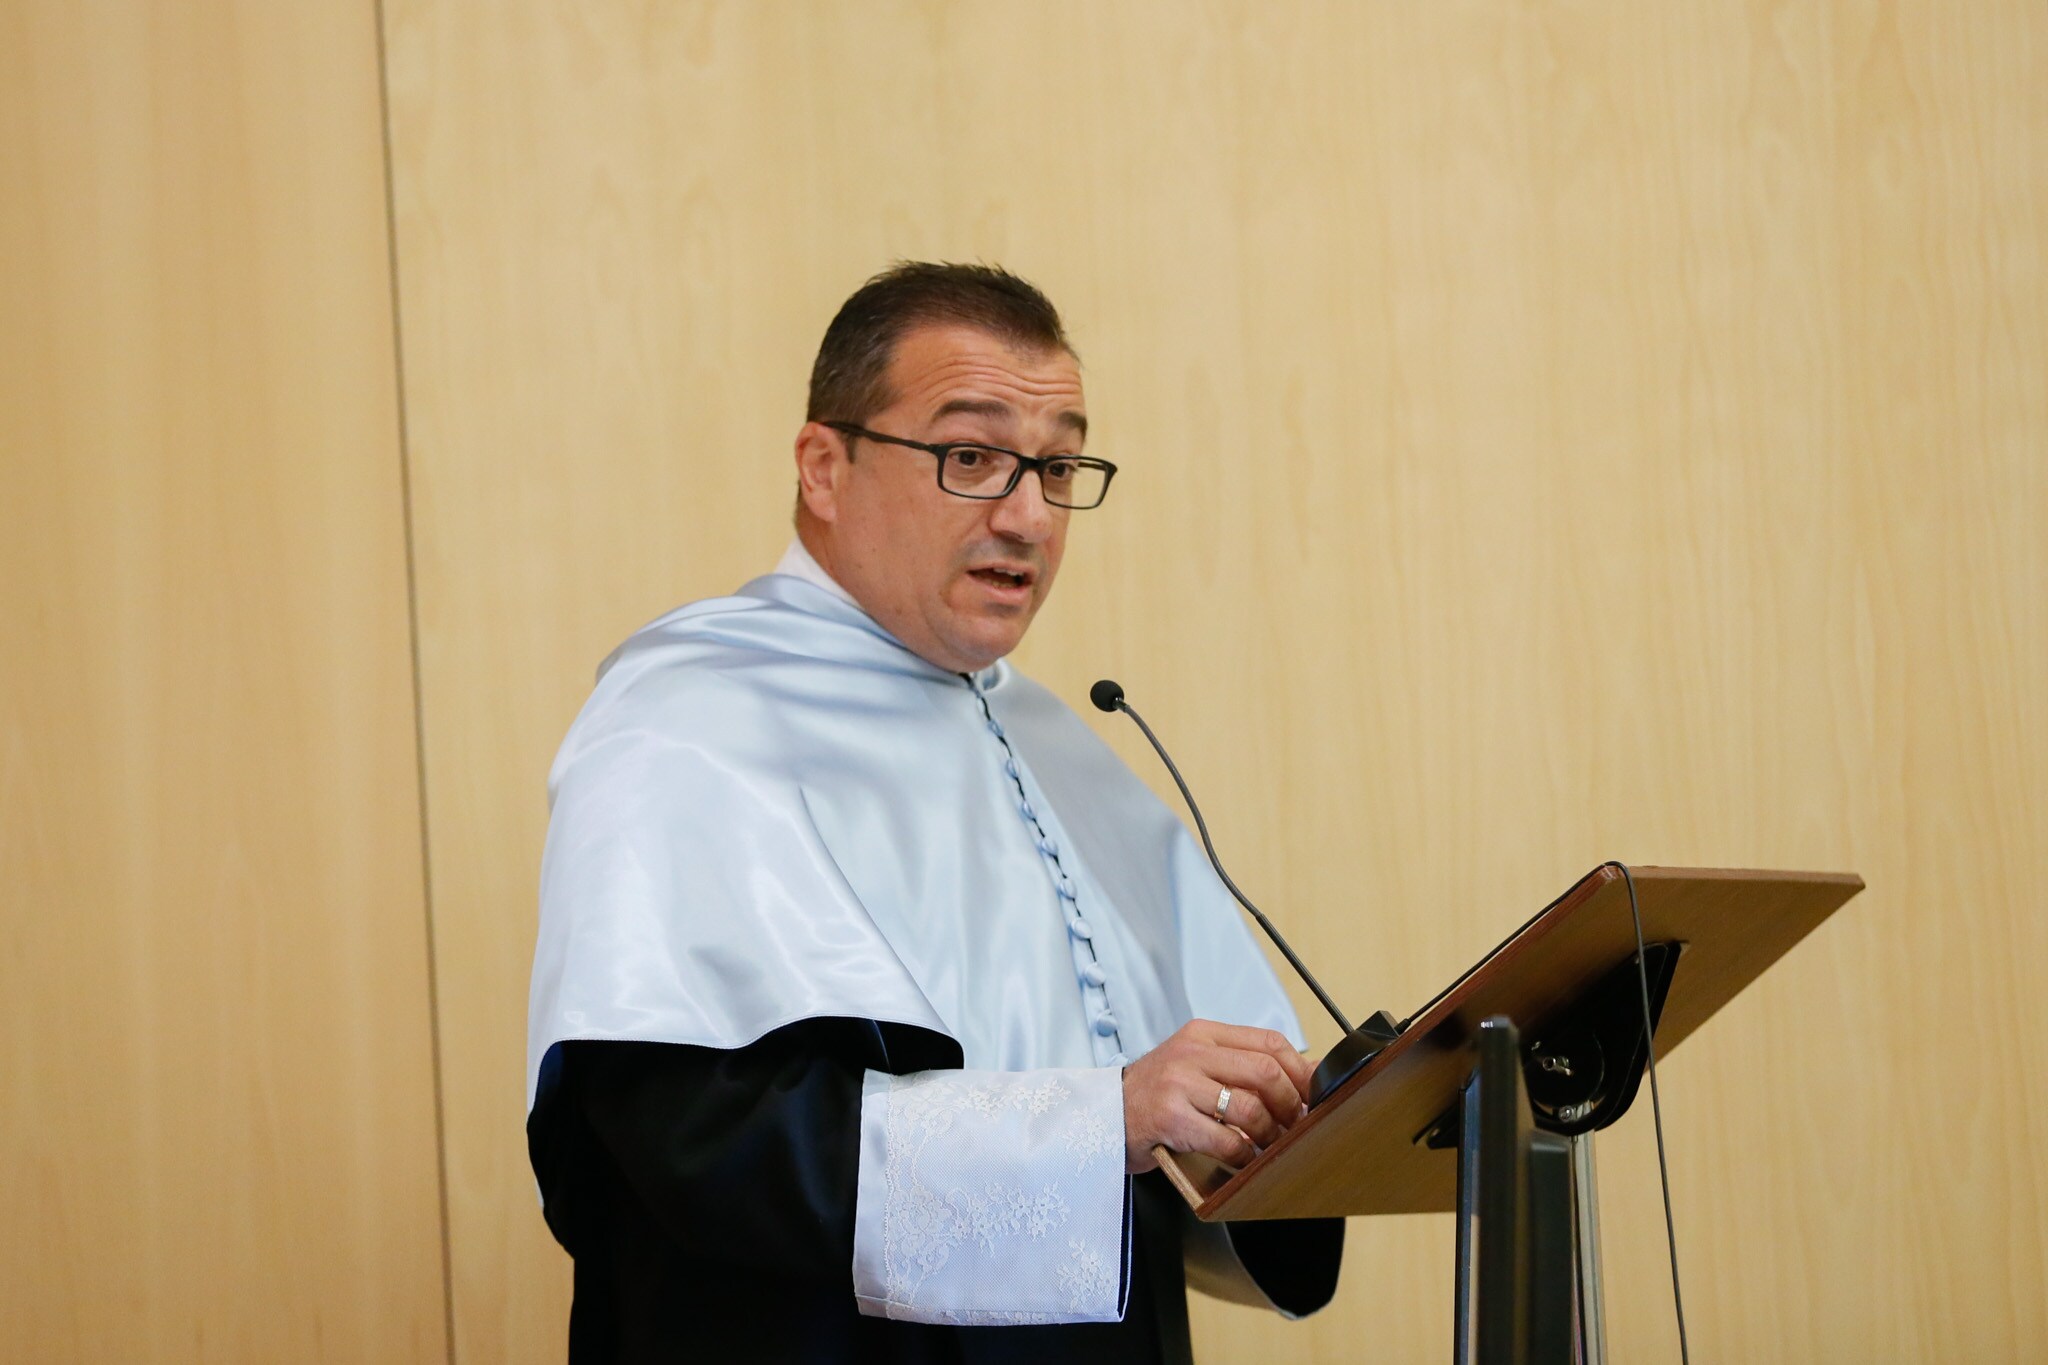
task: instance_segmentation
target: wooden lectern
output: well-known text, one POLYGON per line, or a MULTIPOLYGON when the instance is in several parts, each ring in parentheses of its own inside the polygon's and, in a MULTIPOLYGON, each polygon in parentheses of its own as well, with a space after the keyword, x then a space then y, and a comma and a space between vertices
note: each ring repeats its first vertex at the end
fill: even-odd
MULTIPOLYGON (((1474 1068, 1482 1021, 1504 1015, 1519 1031, 1536 1126, 1577 1140, 1580 1178, 1580 1310, 1598 1337, 1597 1231, 1592 1214, 1590 1133, 1615 1121, 1633 1100, 1641 1070, 1642 1015, 1636 932, 1623 872, 1607 863, 1588 874, 1420 1011, 1356 1071, 1318 1100, 1308 1115, 1241 1170, 1205 1158, 1157 1150, 1164 1171, 1203 1221, 1455 1211, 1460 1207, 1458 1134, 1460 1106, 1474 1068)), ((1663 1057, 1864 886, 1854 874, 1631 867, 1640 915, 1657 1055, 1663 1057)), ((1466 1290, 1465 1227, 1461 1222, 1460 1310, 1466 1290)), ((1597 1344, 1579 1358, 1598 1360, 1597 1344)))

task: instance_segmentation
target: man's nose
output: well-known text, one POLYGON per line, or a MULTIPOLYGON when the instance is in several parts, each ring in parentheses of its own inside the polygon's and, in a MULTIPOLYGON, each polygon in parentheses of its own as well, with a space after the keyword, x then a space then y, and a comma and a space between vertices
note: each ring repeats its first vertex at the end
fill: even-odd
POLYGON ((1027 469, 1011 493, 994 504, 989 525, 998 533, 1025 543, 1038 544, 1048 537, 1055 524, 1056 511, 1045 499, 1038 471, 1027 469))

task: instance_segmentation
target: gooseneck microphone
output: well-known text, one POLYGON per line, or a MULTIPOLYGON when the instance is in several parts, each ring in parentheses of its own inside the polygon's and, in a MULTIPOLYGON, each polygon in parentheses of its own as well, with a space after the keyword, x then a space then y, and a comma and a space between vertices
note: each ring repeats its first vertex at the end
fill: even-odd
POLYGON ((1313 1107, 1357 1071, 1401 1031, 1387 1012, 1381 1010, 1355 1028, 1268 918, 1236 885, 1220 863, 1202 814, 1179 770, 1147 723, 1126 701, 1122 687, 1111 679, 1101 679, 1090 688, 1090 700, 1101 712, 1122 712, 1136 724, 1167 768, 1195 821, 1207 857, 1226 889, 1259 925, 1346 1035, 1317 1066, 1308 1103, 1313 1107))

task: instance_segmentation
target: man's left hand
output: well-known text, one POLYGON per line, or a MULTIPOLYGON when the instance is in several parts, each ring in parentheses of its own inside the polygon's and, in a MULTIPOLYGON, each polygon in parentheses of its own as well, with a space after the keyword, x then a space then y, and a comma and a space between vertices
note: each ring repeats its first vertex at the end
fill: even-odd
POLYGON ((1127 1067, 1123 1078, 1127 1171, 1138 1175, 1158 1165, 1152 1149, 1159 1144, 1176 1151, 1204 1153, 1233 1166, 1243 1165, 1301 1117, 1312 1076, 1312 1063, 1277 1032, 1196 1019, 1127 1067), (1229 1091, 1228 1106, 1220 1117, 1215 1110, 1225 1090, 1229 1091))

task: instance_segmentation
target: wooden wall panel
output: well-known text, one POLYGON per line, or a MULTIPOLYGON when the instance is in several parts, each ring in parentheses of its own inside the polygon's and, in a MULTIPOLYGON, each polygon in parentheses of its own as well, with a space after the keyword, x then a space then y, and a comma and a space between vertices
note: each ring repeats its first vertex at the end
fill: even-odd
MULTIPOLYGON (((1125 465, 1114 500, 1077 530, 1061 587, 1021 659, 1070 699, 1113 673, 1175 746, 1233 865, 1354 1009, 1408 1008, 1598 859, 1859 870, 1872 889, 1673 1059, 1663 1076, 1678 1226, 1699 1359, 2004 1360, 2047 1354, 2048 1051, 2028 1022, 2048 977, 2043 809, 2048 789, 2048 17, 2037 4, 850 4, 389 4, 386 8, 415 505, 458 1357, 542 1361, 559 1355, 568 1276, 535 1211, 520 1132, 525 984, 548 760, 604 653, 639 622, 768 567, 787 537, 788 446, 817 333, 854 283, 895 256, 1000 259, 1043 283, 1068 312, 1086 363, 1097 448, 1125 465)), ((1438 1219, 1355 1222, 1340 1303, 1300 1327, 1203 1303, 1195 1321, 1203 1359, 1441 1359, 1448 1322, 1450 1228, 1438 1219)), ((1646 1111, 1604 1142, 1616 1358, 1675 1358, 1646 1111)))
POLYGON ((428 1361, 447 1357, 431 1042, 375 18, 369 5, 246 2, 194 5, 7 4, 0 14, 0 623, 0 1203, 0 1359, 23 1362, 428 1361))

